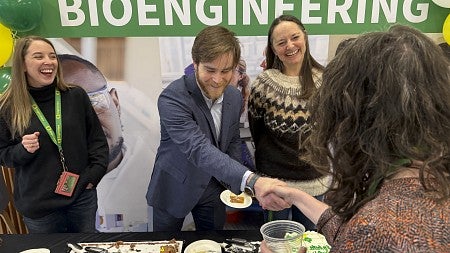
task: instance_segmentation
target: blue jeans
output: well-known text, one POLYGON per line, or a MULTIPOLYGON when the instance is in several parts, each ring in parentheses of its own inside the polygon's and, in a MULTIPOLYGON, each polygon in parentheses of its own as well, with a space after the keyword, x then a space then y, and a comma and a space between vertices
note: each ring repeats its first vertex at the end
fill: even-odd
MULTIPOLYGON (((268 222, 269 218, 271 218, 270 220, 288 220, 289 218, 289 214, 292 213, 292 220, 300 223, 304 226, 306 231, 315 231, 316 229, 316 225, 303 214, 297 207, 293 205, 291 208, 289 208, 279 211, 270 211, 264 210, 263 212, 264 216, 264 222, 268 222), (271 212, 271 217, 270 217, 269 216, 270 212, 271 212)), ((323 199, 323 195, 318 195, 320 196, 313 196, 317 199, 322 201, 323 199)))
POLYGON ((86 189, 78 198, 74 203, 69 206, 59 209, 49 215, 39 218, 33 219, 26 217, 22 218, 28 229, 29 233, 92 233, 96 232, 95 225, 95 221, 97 206, 97 193, 95 189, 86 189))

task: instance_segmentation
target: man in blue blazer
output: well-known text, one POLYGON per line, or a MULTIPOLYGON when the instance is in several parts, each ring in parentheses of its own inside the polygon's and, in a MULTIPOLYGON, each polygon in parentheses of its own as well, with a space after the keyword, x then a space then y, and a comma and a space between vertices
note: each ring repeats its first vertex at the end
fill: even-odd
POLYGON ((271 192, 273 186, 286 184, 278 180, 259 176, 251 172, 241 164, 241 147, 239 137, 239 121, 242 102, 242 96, 238 89, 228 85, 240 58, 240 44, 234 33, 221 26, 211 26, 202 30, 195 39, 192 49, 192 57, 196 75, 184 76, 170 84, 161 94, 158 101, 161 129, 161 138, 151 179, 146 196, 148 205, 153 207, 153 231, 179 231, 187 214, 192 213, 197 230, 222 230, 226 219, 225 206, 220 200, 219 194, 226 188, 237 194, 245 190, 257 198, 264 209, 280 210, 291 205, 271 192))

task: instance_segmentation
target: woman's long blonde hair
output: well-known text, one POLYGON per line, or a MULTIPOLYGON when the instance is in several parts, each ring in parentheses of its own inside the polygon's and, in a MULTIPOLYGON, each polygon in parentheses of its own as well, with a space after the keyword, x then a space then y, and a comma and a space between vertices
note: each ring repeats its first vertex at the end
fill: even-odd
MULTIPOLYGON (((47 39, 37 36, 27 36, 16 41, 14 49, 12 67, 11 81, 8 87, 0 98, 0 115, 4 117, 9 126, 12 137, 22 136, 29 125, 32 113, 32 109, 25 70, 25 56, 31 43, 39 40, 47 43, 56 51, 52 43, 47 39)), ((59 63, 55 80, 58 89, 63 91, 68 89, 69 86, 64 83, 60 65, 59 63)))

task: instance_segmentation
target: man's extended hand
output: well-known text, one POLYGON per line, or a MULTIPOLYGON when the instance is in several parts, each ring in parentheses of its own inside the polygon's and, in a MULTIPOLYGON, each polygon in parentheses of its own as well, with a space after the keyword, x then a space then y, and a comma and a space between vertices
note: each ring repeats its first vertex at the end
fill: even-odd
POLYGON ((286 186, 286 183, 277 179, 274 179, 266 177, 261 177, 257 179, 254 187, 255 191, 255 196, 258 200, 260 205, 264 209, 276 211, 286 209, 284 208, 288 208, 293 204, 286 201, 275 194, 273 192, 275 186, 286 186))

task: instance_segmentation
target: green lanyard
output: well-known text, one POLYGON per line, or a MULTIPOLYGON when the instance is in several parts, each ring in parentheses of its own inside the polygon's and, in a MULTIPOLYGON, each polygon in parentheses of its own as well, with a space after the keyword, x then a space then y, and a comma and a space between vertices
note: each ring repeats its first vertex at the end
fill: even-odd
POLYGON ((64 171, 67 171, 67 167, 66 167, 63 153, 62 144, 62 125, 61 102, 61 95, 59 90, 55 87, 55 114, 56 136, 55 133, 42 112, 33 98, 31 96, 32 108, 38 118, 46 130, 50 137, 53 142, 57 145, 59 152, 64 171))

